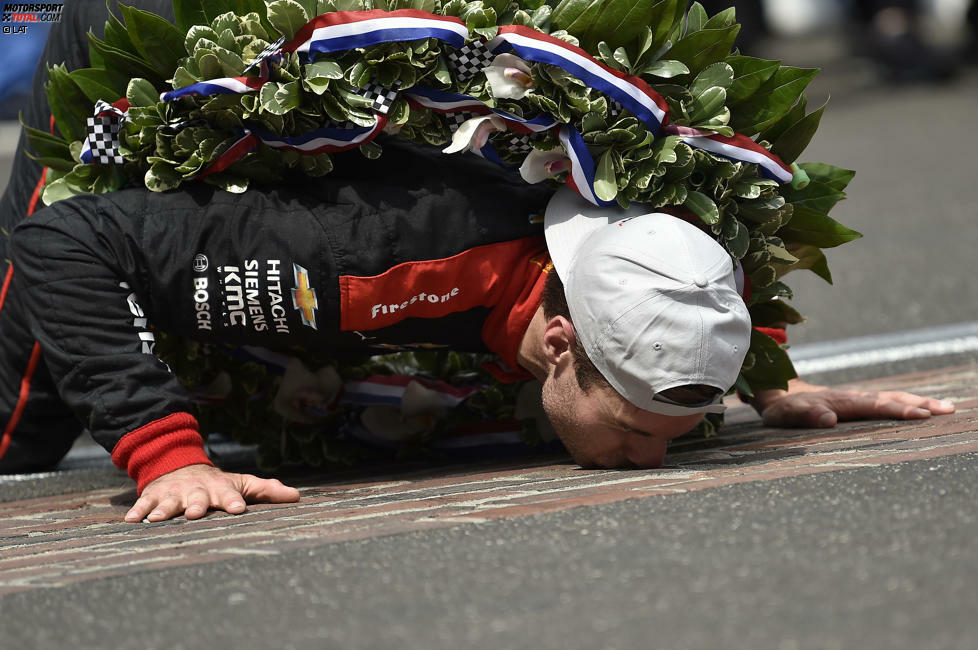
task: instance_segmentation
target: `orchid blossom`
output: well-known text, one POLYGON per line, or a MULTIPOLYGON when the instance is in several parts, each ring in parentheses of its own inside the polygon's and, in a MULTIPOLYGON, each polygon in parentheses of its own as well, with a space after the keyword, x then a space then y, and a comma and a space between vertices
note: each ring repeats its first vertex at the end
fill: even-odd
POLYGON ((530 68, 526 61, 512 54, 500 54, 494 58, 491 64, 483 69, 493 95, 496 99, 522 99, 534 86, 530 68))
POLYGON ((333 405, 335 399, 342 387, 342 381, 334 368, 328 365, 314 372, 310 371, 299 359, 292 357, 287 363, 279 389, 272 402, 274 410, 291 422, 303 424, 315 424, 322 421, 333 405))
POLYGON ((435 421, 448 409, 439 392, 426 387, 417 381, 410 381, 405 388, 400 406, 377 405, 366 407, 361 415, 361 423, 373 437, 389 442, 408 441, 418 434, 431 428, 435 421))
POLYGON ((571 169, 571 161, 563 148, 558 146, 554 149, 545 151, 534 148, 526 157, 520 167, 520 174, 527 183, 536 184, 557 174, 571 169))
POLYGON ((472 118, 462 123, 453 135, 451 144, 441 152, 448 154, 471 150, 479 150, 487 143, 490 133, 506 131, 505 122, 498 115, 490 114, 472 118))

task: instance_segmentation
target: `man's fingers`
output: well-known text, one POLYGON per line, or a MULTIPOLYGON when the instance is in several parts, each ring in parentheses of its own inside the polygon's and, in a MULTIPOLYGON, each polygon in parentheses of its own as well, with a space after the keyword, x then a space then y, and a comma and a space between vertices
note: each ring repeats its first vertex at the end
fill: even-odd
MULTIPOLYGON (((213 506, 232 514, 239 514, 245 511, 246 507, 246 502, 245 498, 241 493, 240 487, 228 485, 219 489, 213 498, 213 506)), ((239 482, 231 480, 232 485, 239 482)))
POLYGON ((300 497, 298 490, 284 485, 277 479, 262 479, 252 475, 238 475, 241 481, 240 486, 241 494, 250 502, 281 503, 297 502, 300 497))
POLYGON ((202 518, 207 512, 211 504, 211 500, 207 491, 201 487, 191 489, 186 498, 186 507, 184 513, 185 517, 189 520, 202 518))
MULTIPOLYGON (((831 405, 839 416, 840 419, 847 420, 870 418, 899 419, 918 419, 930 417, 931 411, 917 405, 927 401, 920 398, 912 399, 893 399, 892 395, 881 394, 871 395, 850 394, 840 399, 831 399, 831 405)), ((911 398, 916 396, 907 396, 911 398)))
POLYGON ((898 391, 896 392, 886 392, 880 393, 880 397, 926 410, 934 414, 947 414, 955 411, 954 403, 947 400, 939 400, 931 398, 922 397, 914 394, 898 391))
POLYGON ((144 496, 136 501, 125 517, 125 521, 133 523, 142 521, 156 504, 155 500, 144 496))
POLYGON ((163 521, 174 517, 181 513, 183 509, 183 503, 174 494, 168 494, 159 502, 147 516, 147 519, 152 522, 163 521))
POLYGON ((222 510, 234 515, 245 512, 247 502, 285 503, 298 501, 300 495, 296 489, 285 486, 277 479, 262 479, 251 475, 229 474, 211 466, 195 465, 175 470, 146 485, 141 496, 125 516, 127 522, 138 522, 146 519, 152 522, 157 522, 183 515, 189 520, 198 519, 206 515, 208 509, 222 510))
POLYGON ((815 428, 829 428, 836 425, 838 418, 834 410, 820 403, 816 403, 800 400, 792 400, 783 402, 775 407, 765 410, 763 417, 763 421, 766 426, 781 426, 815 428))

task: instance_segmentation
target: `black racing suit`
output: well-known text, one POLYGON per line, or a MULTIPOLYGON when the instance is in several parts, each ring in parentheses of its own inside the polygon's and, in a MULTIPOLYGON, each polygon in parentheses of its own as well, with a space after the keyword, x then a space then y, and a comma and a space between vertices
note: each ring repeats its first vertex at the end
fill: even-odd
MULTIPOLYGON (((380 161, 364 164, 350 156, 337 156, 338 169, 350 157, 346 171, 288 188, 232 194, 200 185, 160 195, 141 189, 76 197, 36 212, 15 229, 12 248, 14 271, 0 320, 4 351, 1 420, 9 423, 23 396, 24 372, 5 361, 23 357, 37 340, 45 373, 34 372, 23 408, 30 409, 32 398, 51 404, 55 392, 85 426, 141 484, 194 458, 178 448, 199 447, 195 421, 170 416, 192 412, 184 389, 153 352, 153 328, 202 341, 280 348, 297 345, 328 350, 331 355, 362 354, 399 344, 439 344, 462 350, 497 352, 513 366, 517 342, 539 300, 541 270, 548 261, 539 227, 527 218, 543 211, 550 192, 520 183, 473 156, 451 160, 432 150, 390 145, 380 161), (511 322, 509 310, 529 301, 518 323, 511 322)), ((53 423, 28 411, 20 416, 12 436, 39 435, 53 423)))
MULTIPOLYGON (((356 151, 335 156, 336 171, 321 179, 296 178, 292 186, 230 194, 201 184, 161 195, 134 188, 107 195, 77 197, 37 211, 15 228, 8 256, 13 260, 0 301, 0 472, 56 462, 84 426, 142 486, 162 473, 206 459, 187 395, 167 367, 153 355, 154 328, 203 341, 281 348, 296 345, 321 347, 336 355, 383 350, 384 345, 425 342, 466 350, 492 350, 514 364, 515 347, 541 286, 534 278, 549 269, 539 226, 529 224, 528 216, 541 214, 550 193, 473 156, 445 156, 433 149, 388 142, 381 160, 368 162, 356 151), (510 319, 506 311, 519 303, 519 320, 510 319)), ((20 158, 0 208, 7 231, 26 214, 40 170, 20 158)), ((62 30, 55 29, 45 57, 82 65, 79 48, 62 30)), ((89 13, 64 19, 76 30, 104 19, 104 11, 81 5, 89 13)), ((47 128, 37 85, 27 123, 47 128)))

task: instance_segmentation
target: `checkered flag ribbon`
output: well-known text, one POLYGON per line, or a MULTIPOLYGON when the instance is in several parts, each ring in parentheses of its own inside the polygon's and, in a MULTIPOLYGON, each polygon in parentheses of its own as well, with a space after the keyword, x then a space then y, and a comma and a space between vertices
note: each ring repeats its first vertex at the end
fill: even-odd
POLYGON ((95 106, 94 116, 86 119, 86 141, 82 153, 82 160, 87 163, 108 164, 112 163, 121 164, 125 162, 120 152, 121 143, 119 133, 124 123, 128 118, 126 113, 106 102, 99 100, 95 106))
POLYGON ((478 116, 478 114, 470 111, 458 111, 446 115, 448 126, 452 134, 454 134, 462 124, 468 120, 478 116))
POLYGON ((371 108, 376 112, 385 115, 388 113, 398 94, 398 89, 401 84, 401 80, 395 80, 391 87, 371 82, 365 87, 359 89, 358 93, 367 98, 372 100, 372 104, 371 108))
POLYGON ((621 103, 614 99, 608 99, 608 112, 611 117, 616 118, 625 110, 621 103))
POLYGON ((466 82, 480 72, 491 63, 495 55, 489 51, 484 42, 480 41, 473 41, 449 53, 448 58, 455 70, 457 79, 461 82, 466 82))
POLYGON ((520 134, 511 138, 505 145, 506 149, 515 155, 526 154, 533 148, 529 134, 520 134))
POLYGON ((264 61, 279 52, 286 40, 284 35, 277 40, 269 45, 251 61, 247 67, 243 70, 242 74, 245 74, 264 61))

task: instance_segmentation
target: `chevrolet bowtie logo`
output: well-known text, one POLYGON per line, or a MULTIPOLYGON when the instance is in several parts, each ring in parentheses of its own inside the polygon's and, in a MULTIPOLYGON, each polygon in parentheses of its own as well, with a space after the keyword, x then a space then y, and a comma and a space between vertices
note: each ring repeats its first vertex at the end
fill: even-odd
POLYGON ((294 280, 296 288, 291 290, 292 295, 293 307, 300 311, 303 324, 317 330, 315 310, 318 309, 318 301, 314 287, 310 287, 309 280, 308 271, 297 264, 293 264, 294 270, 294 280))

